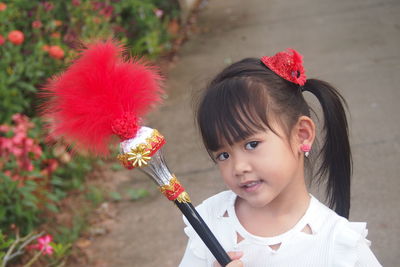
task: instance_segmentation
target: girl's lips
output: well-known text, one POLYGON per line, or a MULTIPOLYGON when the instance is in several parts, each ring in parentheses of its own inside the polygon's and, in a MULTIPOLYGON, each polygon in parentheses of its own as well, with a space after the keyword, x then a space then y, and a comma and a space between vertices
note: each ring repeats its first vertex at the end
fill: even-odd
POLYGON ((260 180, 256 180, 258 181, 251 181, 241 184, 240 187, 246 192, 253 192, 257 190, 262 184, 262 181, 260 180))

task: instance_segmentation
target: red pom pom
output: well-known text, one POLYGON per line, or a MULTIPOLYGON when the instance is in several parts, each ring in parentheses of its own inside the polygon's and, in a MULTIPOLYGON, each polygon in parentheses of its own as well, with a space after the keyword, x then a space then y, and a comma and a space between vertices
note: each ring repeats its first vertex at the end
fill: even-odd
POLYGON ((292 49, 286 49, 286 51, 282 51, 271 57, 264 56, 260 59, 265 65, 278 75, 285 79, 289 81, 300 85, 304 85, 306 81, 306 77, 305 72, 302 61, 302 55, 297 52, 296 50, 292 49))
POLYGON ((81 51, 80 56, 65 72, 58 76, 53 77, 44 87, 39 96, 46 98, 46 102, 42 106, 42 115, 48 120, 50 135, 54 137, 63 137, 80 149, 84 149, 99 155, 107 155, 111 136, 115 133, 124 139, 133 137, 138 129, 137 120, 148 112, 150 108, 160 101, 162 92, 161 85, 162 79, 156 68, 142 60, 130 59, 124 60, 122 56, 124 50, 122 46, 114 41, 109 40, 97 42, 88 46, 88 48, 81 51))
POLYGON ((139 128, 138 118, 132 114, 125 114, 119 119, 115 120, 112 124, 112 131, 117 135, 123 140, 129 139, 135 136, 135 135, 139 128))

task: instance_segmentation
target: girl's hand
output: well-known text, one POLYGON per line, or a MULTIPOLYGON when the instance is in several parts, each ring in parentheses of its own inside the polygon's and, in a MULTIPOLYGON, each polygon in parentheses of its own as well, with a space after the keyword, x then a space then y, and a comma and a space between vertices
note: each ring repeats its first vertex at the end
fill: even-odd
MULTIPOLYGON (((237 252, 228 252, 229 257, 233 260, 233 261, 229 263, 226 267, 242 267, 244 266, 242 261, 238 260, 243 256, 243 252, 239 251, 237 252)), ((214 265, 214 267, 221 267, 218 262, 215 262, 214 265)))

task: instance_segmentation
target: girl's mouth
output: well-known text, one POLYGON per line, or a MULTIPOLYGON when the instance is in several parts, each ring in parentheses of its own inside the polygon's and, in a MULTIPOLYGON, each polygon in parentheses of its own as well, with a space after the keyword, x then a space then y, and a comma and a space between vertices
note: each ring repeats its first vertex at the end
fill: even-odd
POLYGON ((241 188, 245 190, 243 191, 249 192, 253 192, 255 191, 261 186, 262 182, 261 180, 256 180, 258 181, 251 181, 241 184, 241 188))

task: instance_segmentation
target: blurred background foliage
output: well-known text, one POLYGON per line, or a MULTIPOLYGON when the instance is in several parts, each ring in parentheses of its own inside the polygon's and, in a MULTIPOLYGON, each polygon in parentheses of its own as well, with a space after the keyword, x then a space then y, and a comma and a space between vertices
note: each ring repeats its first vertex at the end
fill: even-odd
MULTIPOLYGON (((32 233, 47 224, 51 215, 59 212, 59 202, 74 190, 86 191, 84 183, 86 174, 91 170, 95 160, 84 156, 77 155, 71 156, 71 152, 64 146, 52 140, 44 141, 45 133, 40 119, 36 111, 37 102, 36 93, 49 77, 60 72, 73 60, 82 44, 98 39, 115 38, 119 40, 129 48, 132 55, 145 56, 150 59, 154 60, 171 49, 173 38, 178 34, 180 12, 178 0, 110 0, 98 1, 86 0, 46 1, 16 0, 2 1, 0 3, 0 236, 0 262, 4 267, 9 261, 19 257, 11 257, 17 248, 24 251, 28 244, 21 245, 21 236, 25 236, 33 242, 32 233)), ((64 237, 70 233, 64 229, 60 230, 54 229, 43 229, 59 238, 52 243, 56 253, 64 252, 57 256, 60 261, 73 241, 64 237), (63 237, 61 232, 67 232, 63 237)), ((55 266, 54 259, 50 263, 55 266)))

